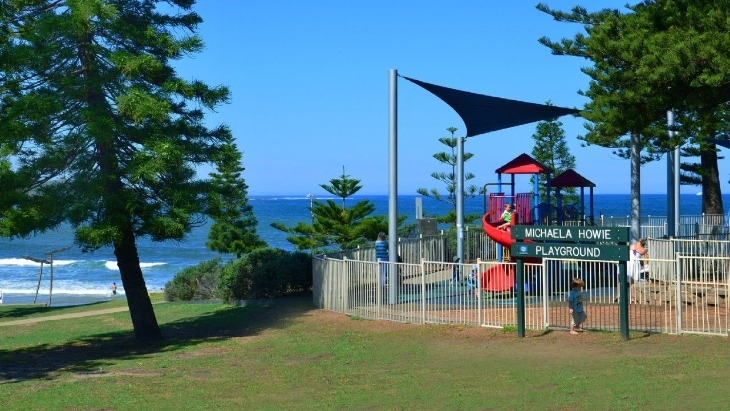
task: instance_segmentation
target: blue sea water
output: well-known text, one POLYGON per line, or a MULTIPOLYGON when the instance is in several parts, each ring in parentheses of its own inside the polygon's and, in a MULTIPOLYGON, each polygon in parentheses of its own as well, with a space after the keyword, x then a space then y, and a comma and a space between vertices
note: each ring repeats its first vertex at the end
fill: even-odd
MULTIPOLYGON (((79 304, 124 297, 124 291, 112 249, 102 249, 92 253, 82 253, 78 246, 53 254, 53 280, 51 285, 50 265, 44 264, 41 276, 41 265, 23 257, 48 260, 48 251, 60 249, 73 245, 73 236, 69 227, 23 239, 0 239, 0 287, 4 304, 25 304, 34 302, 38 288, 37 303, 50 303, 55 306, 79 304), (112 298, 109 287, 115 281, 118 286, 118 295, 112 298)), ((156 243, 144 238, 138 240, 138 250, 147 287, 151 291, 159 291, 183 268, 214 258, 219 255, 205 248, 209 224, 194 229, 184 241, 156 243)), ((309 222, 311 218, 308 208, 310 201, 305 195, 295 196, 250 196, 249 201, 258 220, 258 233, 270 246, 293 250, 292 246, 286 239, 287 234, 271 228, 270 224, 276 221, 292 227, 299 222, 309 222)), ((624 217, 630 214, 630 195, 594 195, 594 215, 624 217)), ((665 216, 667 208, 666 195, 642 195, 641 202, 642 215, 665 216)), ((347 204, 351 205, 362 200, 369 200, 376 206, 375 214, 388 215, 388 198, 385 194, 347 198, 347 204)), ((680 206, 682 215, 698 215, 701 210, 701 196, 681 195, 680 206)), ((415 218, 417 195, 399 196, 398 204, 399 214, 407 214, 412 222, 415 218)), ((444 214, 452 206, 423 197, 423 212, 429 215, 444 214)), ((484 206, 483 197, 464 200, 465 214, 482 214, 484 206)), ((332 197, 322 197, 313 201, 342 200, 332 197)), ((589 202, 586 194, 585 206, 587 215, 589 202)), ((730 196, 724 196, 724 204, 728 204, 730 196)))

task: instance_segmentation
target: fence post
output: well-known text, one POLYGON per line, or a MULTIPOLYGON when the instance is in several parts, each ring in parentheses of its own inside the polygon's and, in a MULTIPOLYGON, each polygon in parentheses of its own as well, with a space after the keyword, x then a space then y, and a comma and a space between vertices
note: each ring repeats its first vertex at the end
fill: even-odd
POLYGON ((546 259, 542 259, 542 273, 541 296, 543 304, 543 313, 544 325, 546 329, 549 328, 550 323, 549 312, 549 303, 548 298, 549 294, 548 285, 548 271, 546 261, 546 259))
POLYGON ((345 256, 343 259, 343 272, 341 280, 341 290, 342 296, 343 312, 347 313, 350 308, 349 300, 350 278, 350 271, 348 268, 347 259, 345 256))
POLYGON ((421 233, 419 233, 419 259, 423 259, 424 257, 424 245, 423 234, 421 233))
POLYGON ((517 318, 517 334, 519 338, 523 338, 525 335, 525 309, 524 286, 524 262, 522 257, 517 257, 515 271, 516 288, 517 318))
POLYGON ((465 228, 465 236, 464 243, 466 243, 462 245, 462 251, 464 255, 464 261, 461 263, 468 263, 471 261, 470 254, 470 243, 469 239, 470 235, 469 230, 469 226, 465 224, 464 230, 465 228))
POLYGON ((675 261, 676 267, 676 293, 677 315, 677 333, 681 335, 683 326, 682 315, 683 309, 682 311, 681 290, 681 283, 682 279, 681 270, 681 253, 676 253, 676 257, 675 261))
POLYGON ((482 297, 482 261, 480 257, 477 262, 476 284, 477 288, 475 292, 477 296, 478 322, 478 324, 480 327, 483 323, 482 297))
POLYGON ((421 259, 421 302, 422 320, 422 324, 426 324, 426 295, 425 272, 425 259, 421 259))

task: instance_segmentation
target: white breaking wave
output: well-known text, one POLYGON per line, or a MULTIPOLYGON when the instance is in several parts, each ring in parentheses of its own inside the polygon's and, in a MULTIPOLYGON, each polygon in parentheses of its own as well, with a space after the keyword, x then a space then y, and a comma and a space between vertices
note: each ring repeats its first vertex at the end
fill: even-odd
MULTIPOLYGON (((68 295, 96 295, 101 296, 110 295, 111 291, 107 289, 76 289, 58 288, 54 286, 52 291, 52 295, 57 295, 61 294, 68 295)), ((33 288, 11 288, 2 290, 5 295, 35 295, 37 289, 33 288)), ((49 287, 41 287, 38 291, 39 299, 42 296, 48 296, 49 292, 49 287)), ((117 295, 123 295, 125 294, 123 290, 118 289, 117 295)))
MULTIPOLYGON (((32 261, 27 259, 19 258, 2 258, 0 261, 0 265, 15 266, 40 266, 40 263, 32 261)), ((79 262, 79 260, 54 260, 53 262, 54 266, 61 266, 73 264, 79 262)))
MULTIPOLYGON (((168 263, 158 262, 154 262, 152 263, 140 263, 140 267, 142 268, 146 268, 163 265, 167 264, 168 263)), ((106 261, 105 266, 108 269, 118 271, 118 268, 117 261, 106 261)))

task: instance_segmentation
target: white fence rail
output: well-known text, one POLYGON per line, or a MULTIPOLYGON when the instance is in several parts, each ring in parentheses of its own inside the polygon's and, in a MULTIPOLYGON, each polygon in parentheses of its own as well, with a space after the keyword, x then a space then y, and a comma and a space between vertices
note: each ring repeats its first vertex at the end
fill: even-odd
MULTIPOLYGON (((465 264, 421 259, 419 263, 409 262, 398 263, 378 262, 367 252, 360 250, 358 254, 319 256, 314 259, 314 303, 318 307, 364 318, 421 324, 430 323, 493 327, 515 327, 517 322, 514 289, 514 263, 478 259, 475 263, 465 264)), ((629 328, 635 331, 671 333, 696 333, 728 336, 728 293, 730 286, 730 242, 709 240, 671 240, 649 239, 650 258, 645 276, 631 287, 631 303, 629 307, 629 328)), ((566 299, 572 277, 585 280, 584 300, 588 317, 586 329, 619 331, 618 280, 618 263, 611 261, 544 260, 539 264, 525 264, 525 325, 527 329, 568 328, 570 319, 566 299)), ((420 254, 441 254, 448 258, 444 240, 428 239, 422 248, 408 245, 420 254)), ((485 242, 481 247, 488 251, 494 246, 485 242)))

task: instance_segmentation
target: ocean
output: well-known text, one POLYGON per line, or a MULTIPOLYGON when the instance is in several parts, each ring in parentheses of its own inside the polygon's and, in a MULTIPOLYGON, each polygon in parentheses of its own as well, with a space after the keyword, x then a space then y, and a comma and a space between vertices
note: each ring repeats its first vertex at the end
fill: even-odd
MULTIPOLYGON (((0 291, 3 295, 2 304, 49 303, 54 306, 75 305, 126 297, 114 256, 110 247, 83 254, 79 248, 73 246, 73 234, 69 227, 62 227, 57 230, 24 239, 0 239, 0 291), (24 257, 49 260, 48 252, 61 249, 53 255, 53 280, 51 285, 51 266, 40 264, 24 257), (110 287, 115 281, 118 286, 118 294, 112 297, 110 287)), ((144 238, 138 240, 138 250, 147 287, 151 291, 160 291, 181 269, 220 256, 205 247, 210 224, 193 229, 184 241, 156 243, 144 238)), ((293 251, 292 245, 286 240, 287 234, 272 228, 270 223, 279 222, 291 227, 300 222, 310 222, 311 216, 308 207, 311 201, 304 195, 288 196, 250 196, 249 201, 258 220, 258 234, 271 246, 293 251)), ((594 211, 596 216, 624 217, 630 214, 630 195, 594 194, 594 211)), ((667 200, 665 195, 652 194, 641 196, 641 216, 666 216, 667 200)), ((375 214, 388 214, 388 195, 362 195, 346 199, 349 205, 365 199, 375 203, 375 214)), ((701 208, 701 196, 684 194, 680 200, 680 215, 699 215, 701 208)), ((399 214, 408 215, 411 222, 415 220, 417 195, 399 196, 398 204, 399 214)), ((423 212, 430 215, 444 214, 452 206, 422 196, 423 212)), ((465 214, 473 213, 482 214, 484 206, 483 196, 464 201, 465 214)), ((340 200, 336 197, 315 197, 313 201, 340 200)), ((586 193, 585 207, 588 215, 589 201, 586 193)), ((729 204, 730 196, 723 196, 724 204, 729 204)))

